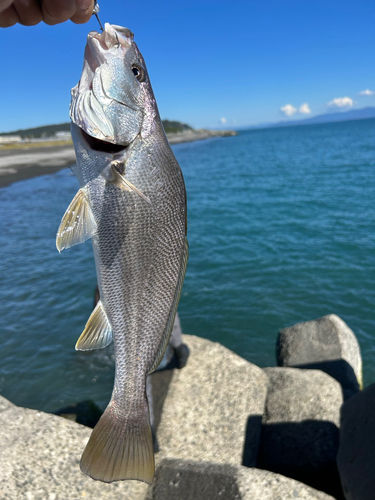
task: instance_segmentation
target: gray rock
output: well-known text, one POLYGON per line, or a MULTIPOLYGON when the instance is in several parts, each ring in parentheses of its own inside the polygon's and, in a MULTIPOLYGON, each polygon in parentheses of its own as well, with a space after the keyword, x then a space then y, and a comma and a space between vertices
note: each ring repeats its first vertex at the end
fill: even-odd
POLYGON ((0 412, 4 411, 10 408, 16 406, 4 397, 0 395, 0 412))
POLYGON ((362 386, 362 361, 359 344, 354 333, 341 318, 334 314, 330 314, 321 318, 297 324, 287 328, 280 330, 277 343, 277 364, 280 366, 319 369, 327 373, 340 382, 343 388, 345 400, 356 393, 362 386))
MULTIPOLYGON (((33 500, 76 500, 80 499, 143 500, 147 494, 148 484, 133 481, 107 484, 95 481, 81 473, 79 466, 80 456, 91 433, 91 429, 54 415, 19 407, 9 404, 7 409, 0 412, 0 498, 10 500, 20 499, 33 500)), ((2 405, 4 397, 0 401, 2 405)))
POLYGON ((330 496, 296 481, 271 472, 254 468, 209 462, 198 462, 171 459, 161 461, 157 467, 155 484, 149 491, 147 500, 216 500, 220 499, 227 500, 287 500, 291 499, 308 500, 335 500, 330 496))
MULTIPOLYGON (((194 336, 184 335, 182 341, 188 345, 190 352, 186 368, 168 373, 154 374, 168 379, 169 387, 163 396, 153 397, 155 404, 165 398, 160 417, 156 415, 157 439, 162 455, 173 458, 200 460, 240 464, 255 466, 261 427, 261 418, 263 413, 267 388, 267 378, 261 369, 243 359, 219 344, 194 336)), ((153 380, 152 384, 157 387, 153 380)))
POLYGON ((268 471, 254 468, 252 469, 246 469, 242 468, 239 475, 239 487, 243 500, 287 500, 291 499, 304 500, 336 500, 332 496, 293 479, 268 471))
POLYGON ((338 451, 339 437, 340 408, 343 402, 342 390, 340 384, 330 376, 319 370, 305 370, 294 368, 265 368, 265 372, 269 378, 269 386, 265 411, 263 418, 262 432, 257 467, 273 471, 298 480, 338 497, 342 494, 336 464, 336 456, 338 451))
POLYGON ((375 410, 375 384, 372 384, 344 403, 341 412, 340 445, 337 460, 338 467, 346 500, 373 500, 375 497, 375 410))

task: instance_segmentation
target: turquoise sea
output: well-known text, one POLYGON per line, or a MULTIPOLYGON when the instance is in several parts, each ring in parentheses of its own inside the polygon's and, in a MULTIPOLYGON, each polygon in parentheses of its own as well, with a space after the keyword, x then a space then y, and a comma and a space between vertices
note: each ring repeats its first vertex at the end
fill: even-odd
MULTIPOLYGON (((357 334, 362 350, 365 384, 375 382, 375 119, 339 123, 245 131, 236 136, 173 146, 184 173, 188 196, 188 236, 190 244, 190 258, 179 309, 183 331, 218 341, 250 361, 262 366, 275 366, 275 341, 280 328, 331 313, 337 313, 357 334)), ((86 399, 92 399, 102 407, 109 401, 113 380, 113 352, 110 347, 98 352, 77 353, 73 348, 91 312, 96 281, 91 242, 65 250, 60 256, 55 247, 55 235, 62 215, 79 187, 76 180, 67 168, 55 174, 19 182, 0 190, 0 393, 18 405, 50 411, 86 399)))

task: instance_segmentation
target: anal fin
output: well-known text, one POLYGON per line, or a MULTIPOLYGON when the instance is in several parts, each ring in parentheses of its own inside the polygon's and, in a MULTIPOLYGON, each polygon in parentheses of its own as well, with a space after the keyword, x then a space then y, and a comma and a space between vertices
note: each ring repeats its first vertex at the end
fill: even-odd
POLYGON ((91 350, 105 348, 112 340, 112 328, 105 312, 101 301, 100 299, 86 324, 83 332, 76 343, 75 350, 91 350))
POLYGON ((82 243, 94 235, 97 229, 97 225, 89 204, 87 197, 83 189, 80 189, 77 193, 68 207, 61 221, 56 238, 56 246, 59 252, 66 248, 82 243))

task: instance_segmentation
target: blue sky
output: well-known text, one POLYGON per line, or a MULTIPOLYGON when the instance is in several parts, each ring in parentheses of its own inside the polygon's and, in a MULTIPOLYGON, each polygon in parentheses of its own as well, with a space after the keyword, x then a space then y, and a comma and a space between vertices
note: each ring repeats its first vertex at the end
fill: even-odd
MULTIPOLYGON (((192 0, 188 2, 101 0, 101 21, 126 26, 135 33, 135 39, 145 58, 162 118, 177 119, 198 127, 235 127, 303 118, 326 112, 375 106, 375 3, 371 0, 344 1, 258 0, 192 0), (358 95, 368 89, 368 95, 358 95)), ((51 27, 43 24, 33 27, 18 26, 0 30, 1 63, 0 70, 0 132, 67 121, 71 87, 77 83, 81 73, 85 41, 88 31, 99 28, 93 17, 88 24, 78 26, 70 22, 51 27)))

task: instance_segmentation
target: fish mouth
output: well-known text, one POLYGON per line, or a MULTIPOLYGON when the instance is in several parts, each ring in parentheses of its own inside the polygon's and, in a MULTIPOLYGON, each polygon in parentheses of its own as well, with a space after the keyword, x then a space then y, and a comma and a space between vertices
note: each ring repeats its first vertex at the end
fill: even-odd
POLYGON ((102 49, 105 51, 112 49, 114 47, 118 48, 120 46, 125 49, 128 49, 132 43, 134 39, 134 34, 127 28, 115 25, 110 25, 109 23, 105 23, 105 29, 100 33, 96 31, 92 31, 88 34, 88 38, 87 42, 92 45, 94 43, 95 45, 95 40, 98 41, 102 49))
POLYGON ((124 145, 116 144, 96 138, 88 134, 81 128, 80 129, 81 133, 84 139, 91 149, 95 151, 107 153, 112 154, 116 154, 123 151, 129 147, 129 145, 124 145))
POLYGON ((127 28, 122 27, 106 23, 103 32, 99 33, 95 31, 92 31, 87 35, 86 58, 88 62, 88 78, 89 88, 92 88, 92 80, 96 70, 100 65, 105 63, 105 57, 107 52, 113 52, 120 48, 126 52, 130 47, 133 42, 134 34, 127 28))

